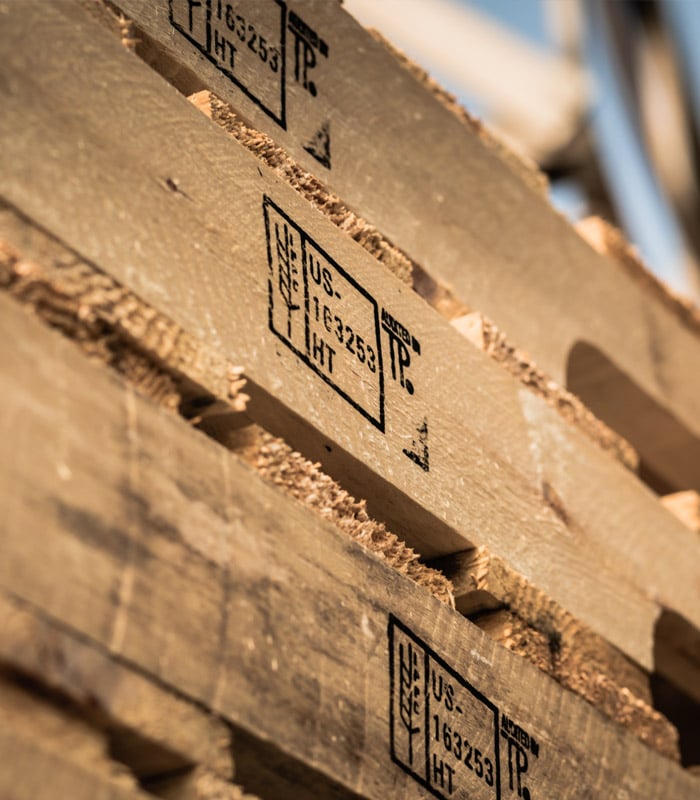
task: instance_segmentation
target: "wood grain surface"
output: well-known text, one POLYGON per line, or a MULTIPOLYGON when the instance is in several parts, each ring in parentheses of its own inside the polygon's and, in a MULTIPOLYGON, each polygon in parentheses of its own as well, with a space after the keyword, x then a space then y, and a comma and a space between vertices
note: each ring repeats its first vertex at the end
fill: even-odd
POLYGON ((621 268, 613 257, 598 254, 549 203, 540 191, 534 191, 479 134, 478 127, 459 118, 338 4, 320 0, 208 2, 196 8, 184 0, 161 0, 147 4, 134 0, 114 2, 146 35, 139 51, 186 93, 207 86, 238 109, 252 124, 275 138, 301 165, 324 180, 349 205, 423 266, 432 276, 448 284, 464 304, 487 315, 560 384, 585 388, 590 407, 612 415, 608 421, 642 453, 669 491, 700 487, 700 326, 659 300, 641 271, 621 268), (622 396, 645 413, 620 415, 609 398, 622 396), (278 71, 260 49, 260 37, 281 51, 278 71), (581 346, 593 351, 596 363, 581 357, 581 346), (676 439, 669 450, 669 429, 676 439), (605 366, 604 380, 595 380, 605 366))
MULTIPOLYGON (((0 518, 5 533, 0 585, 4 591, 162 684, 220 714, 245 736, 270 743, 321 778, 333 779, 337 797, 424 798, 426 784, 442 793, 480 798, 503 796, 581 798, 613 794, 637 798, 692 797, 696 779, 601 717, 591 706, 567 692, 529 663, 495 644, 468 621, 389 568, 299 504, 281 496, 225 450, 169 412, 137 394, 103 366, 91 363, 75 347, 4 297, 0 317, 3 391, 0 410, 4 447, 0 452, 0 477, 7 490, 0 518), (429 722, 405 705, 410 695, 429 722)), ((32 762, 13 746, 3 752, 26 772, 32 762)))
POLYGON ((4 8, 2 48, 0 191, 7 200, 233 363, 244 364, 258 420, 322 465, 426 557, 462 550, 467 543, 487 545, 574 615, 649 669, 654 626, 661 604, 698 625, 698 539, 659 504, 655 496, 615 460, 606 455, 474 347, 420 299, 323 218, 73 4, 4 8), (310 267, 291 295, 281 262, 285 235, 297 254, 308 253, 310 267), (374 361, 366 345, 363 358, 347 349, 350 330, 374 347, 374 361), (344 342, 333 340, 336 315, 343 320, 344 342), (309 312, 295 309, 308 298, 309 312), (92 66, 76 71, 75 60, 92 66))

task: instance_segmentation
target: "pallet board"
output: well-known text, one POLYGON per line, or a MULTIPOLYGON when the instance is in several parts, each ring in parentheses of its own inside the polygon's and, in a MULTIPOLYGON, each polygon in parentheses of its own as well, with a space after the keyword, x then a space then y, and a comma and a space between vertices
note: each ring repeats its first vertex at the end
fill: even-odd
POLYGON ((59 797, 68 797, 83 800, 98 798, 102 800, 148 800, 149 795, 141 791, 133 777, 119 764, 108 759, 106 738, 101 732, 72 713, 34 696, 24 688, 0 676, 0 713, 3 723, 0 733, 0 795, 8 800, 46 800, 59 797))
MULTIPOLYGON (((533 666, 490 641, 481 631, 305 509, 267 486, 234 456, 171 413, 136 394, 103 366, 89 363, 74 346, 4 297, 1 304, 3 393, 0 403, 3 439, 9 445, 0 452, 0 475, 8 493, 0 514, 6 536, 0 570, 0 588, 48 621, 55 620, 86 642, 137 668, 145 677, 217 712, 250 742, 269 743, 324 782, 332 779, 334 797, 425 798, 426 789, 438 796, 581 798, 614 793, 635 798, 692 797, 696 779, 601 717, 591 706, 561 688, 533 666)), ((256 792, 254 772, 246 789, 256 792)))
POLYGON ((487 544, 575 615, 646 667, 651 667, 653 628, 661 603, 697 624, 697 540, 629 472, 579 434, 465 340, 409 290, 311 209, 251 156, 205 118, 75 6, 10 8, 3 23, 8 33, 1 43, 7 79, 3 90, 1 193, 14 205, 226 357, 245 366, 256 414, 273 429, 281 427, 293 445, 303 446, 382 510, 382 517, 426 557, 463 549, 466 543, 487 544), (287 297, 280 259, 282 238, 307 249, 319 270, 319 321, 304 319, 294 308, 303 295, 287 297), (326 306, 366 343, 364 363, 337 344, 332 376, 326 306), (88 59, 92 69, 76 72, 63 56, 67 50, 88 59), (71 164, 71 180, 63 180, 64 164, 71 164), (42 46, 18 47, 28 37, 42 46))
POLYGON ((700 681, 700 541, 697 531, 700 438, 694 434, 700 312, 664 292, 617 231, 598 221, 576 232, 548 207, 540 175, 519 162, 402 55, 355 23, 338 4, 311 0, 154 0, 68 0, 59 4, 0 4, 0 413, 3 557, 0 561, 0 794, 13 798, 58 796, 186 800, 389 800, 393 798, 696 797, 697 736, 691 719, 700 681), (555 253, 567 264, 552 278, 555 253))
POLYGON ((111 657, 107 650, 87 641, 57 621, 3 592, 0 596, 0 665, 26 677, 82 707, 103 727, 121 741, 121 748, 129 751, 130 768, 142 779, 180 772, 194 764, 203 765, 214 774, 229 780, 233 774, 230 731, 221 720, 168 690, 131 667, 111 657))
MULTIPOLYGON (((191 368, 193 359, 174 359, 169 356, 183 348, 162 347, 163 342, 182 342, 186 337, 172 324, 114 282, 75 257, 69 250, 8 210, 0 213, 0 282, 10 294, 52 327, 57 328, 83 351, 105 363, 153 400, 190 418, 193 405, 200 428, 238 454, 271 484, 302 502, 452 607, 457 597, 457 609, 469 616, 479 611, 486 592, 489 600, 485 608, 503 608, 505 605, 521 618, 536 642, 544 639, 544 661, 538 648, 522 652, 559 681, 596 704, 605 715, 636 732, 646 742, 663 752, 675 752, 676 732, 652 711, 647 674, 636 668, 610 645, 572 618, 566 611, 500 560, 481 549, 474 553, 465 552, 440 559, 440 572, 421 563, 392 532, 367 516, 363 503, 351 497, 316 466, 256 425, 245 424, 245 415, 228 413, 224 403, 208 404, 213 398, 202 385, 186 388, 193 399, 183 396, 181 382, 170 383, 170 392, 160 390, 160 382, 184 369, 184 378, 204 378, 204 386, 219 384, 216 373, 191 368), (139 370, 126 369, 134 360, 127 355, 135 350, 140 353, 139 370), (168 336, 153 336, 161 321, 168 336), (231 430, 231 417, 244 417, 239 426, 231 430)), ((671 653, 687 636, 666 636, 665 649, 671 653)), ((199 354, 202 346, 192 341, 188 352, 199 354)), ((659 653, 658 636, 655 643, 655 656, 659 653)), ((231 402, 240 403, 240 393, 231 402)))
POLYGON ((338 4, 315 0, 237 2, 166 0, 145 4, 135 0, 118 0, 113 4, 133 20, 144 41, 141 52, 185 92, 209 87, 259 129, 266 131, 309 171, 318 175, 351 206, 437 278, 451 286, 462 303, 489 316, 556 381, 586 392, 586 402, 612 414, 610 421, 641 452, 656 480, 672 490, 700 488, 700 351, 697 322, 690 325, 645 287, 645 277, 617 267, 614 259, 596 253, 538 192, 525 183, 473 129, 469 129, 338 4), (645 410, 643 414, 620 414, 610 392, 645 410))

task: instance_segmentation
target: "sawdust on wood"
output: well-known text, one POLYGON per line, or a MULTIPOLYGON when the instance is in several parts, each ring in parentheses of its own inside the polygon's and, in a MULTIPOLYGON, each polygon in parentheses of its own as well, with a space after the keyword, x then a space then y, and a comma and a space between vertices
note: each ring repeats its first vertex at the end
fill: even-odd
POLYGON ((453 582, 456 607, 499 643, 526 658, 565 687, 582 697, 611 719, 627 728, 648 745, 677 761, 679 757, 677 730, 667 719, 654 709, 648 673, 628 659, 610 643, 578 620, 549 596, 484 547, 477 547, 430 562, 453 582))
POLYGON ((606 673, 605 664, 587 657, 586 649, 581 649, 577 642, 554 636, 539 629, 507 608, 477 617, 474 621, 480 628, 509 650, 527 659, 567 688, 586 700, 609 718, 636 735, 644 743, 674 761, 680 761, 678 733, 675 727, 661 714, 627 687, 621 686, 606 673))
POLYGON ((294 451, 284 441, 254 426, 241 433, 240 444, 235 450, 264 478, 334 524, 337 528, 399 572, 426 589, 448 606, 454 607, 451 583, 442 573, 423 564, 418 554, 386 528, 384 524, 373 519, 367 513, 365 501, 356 499, 320 470, 320 465, 313 463, 294 451))

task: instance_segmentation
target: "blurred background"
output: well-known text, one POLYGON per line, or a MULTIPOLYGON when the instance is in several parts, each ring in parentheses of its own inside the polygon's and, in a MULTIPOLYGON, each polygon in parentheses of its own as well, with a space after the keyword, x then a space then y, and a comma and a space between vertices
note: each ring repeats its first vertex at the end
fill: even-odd
POLYGON ((595 213, 621 228, 653 272, 676 292, 700 302, 700 202, 699 187, 700 73, 700 0, 344 0, 345 8, 365 25, 376 29, 420 65, 519 152, 533 159, 549 177, 552 203, 574 222, 595 213))

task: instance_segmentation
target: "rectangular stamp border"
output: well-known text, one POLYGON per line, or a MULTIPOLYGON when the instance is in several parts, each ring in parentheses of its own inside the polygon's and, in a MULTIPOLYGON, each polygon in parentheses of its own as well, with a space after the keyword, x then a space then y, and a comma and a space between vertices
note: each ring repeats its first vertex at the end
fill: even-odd
POLYGON ((385 433, 385 392, 378 302, 310 236, 279 207, 268 195, 264 194, 262 204, 265 229, 268 265, 268 327, 277 338, 281 341, 316 374, 380 431, 385 433), (305 247, 307 240, 332 265, 352 287, 373 305, 377 352, 377 371, 379 391, 379 418, 374 416, 336 384, 311 361, 306 353, 300 350, 274 328, 272 306, 273 289, 269 272, 272 264, 271 237, 269 223, 268 206, 286 220, 289 225, 299 232, 302 242, 304 269, 305 314, 305 329, 308 337, 308 308, 305 247))
POLYGON ((496 800, 501 800, 501 789, 499 723, 500 713, 498 707, 456 671, 426 643, 393 614, 389 613, 387 626, 390 686, 389 697, 389 714, 390 752, 391 760, 407 774, 432 794, 441 800, 445 800, 445 796, 438 791, 426 780, 414 772, 397 757, 395 752, 394 733, 395 720, 394 709, 394 703, 396 679, 394 668, 394 629, 398 629, 424 651, 426 665, 431 658, 435 661, 463 687, 472 694, 488 708, 494 714, 494 748, 496 780, 495 782, 496 800))
MULTIPOLYGON (((280 52, 280 86, 280 112, 279 116, 269 108, 230 71, 221 65, 210 53, 210 41, 203 45, 197 41, 174 20, 173 9, 174 0, 168 0, 169 14, 169 21, 172 27, 182 35, 208 60, 223 74, 227 77, 258 107, 285 130, 287 129, 286 122, 286 40, 287 8, 285 0, 271 0, 279 6, 281 21, 280 52)), ((212 0, 205 0, 208 38, 209 36, 212 0)))

